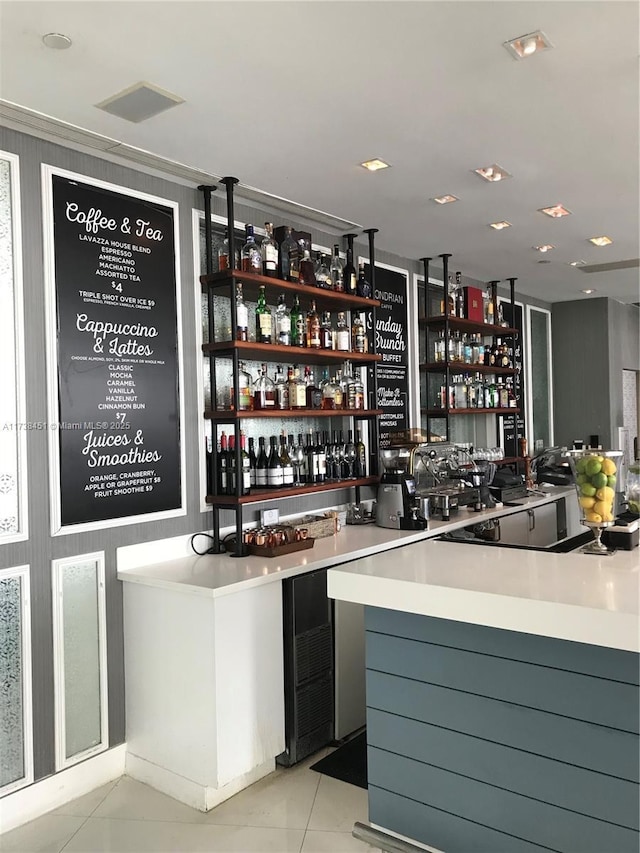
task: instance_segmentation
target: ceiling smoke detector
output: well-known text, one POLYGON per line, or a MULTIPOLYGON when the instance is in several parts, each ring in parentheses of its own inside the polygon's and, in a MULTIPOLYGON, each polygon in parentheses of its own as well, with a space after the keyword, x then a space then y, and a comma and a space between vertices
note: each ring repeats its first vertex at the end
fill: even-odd
POLYGON ((135 123, 139 123, 180 104, 184 103, 184 99, 143 80, 95 105, 99 109, 123 119, 135 123))
POLYGON ((550 49, 554 46, 546 35, 542 31, 538 30, 503 43, 504 47, 507 49, 514 59, 519 60, 527 58, 546 49, 550 49))
POLYGON ((66 35, 59 33, 49 33, 42 36, 42 43, 48 48, 58 50, 64 50, 69 48, 72 44, 72 40, 66 35))

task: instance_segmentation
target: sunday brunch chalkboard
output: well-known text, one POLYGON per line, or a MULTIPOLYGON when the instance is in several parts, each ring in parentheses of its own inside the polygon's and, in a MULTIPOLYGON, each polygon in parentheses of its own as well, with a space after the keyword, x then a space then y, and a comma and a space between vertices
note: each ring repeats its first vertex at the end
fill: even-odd
POLYGON ((53 220, 53 257, 56 290, 61 526, 135 516, 181 508, 181 487, 174 219, 173 208, 54 174, 52 178, 53 220))
MULTIPOLYGON (((375 265, 375 297, 383 303, 376 311, 376 329, 372 330, 372 314, 368 316, 368 329, 370 337, 375 333, 376 352, 383 357, 376 367, 378 393, 377 408, 384 410, 379 419, 379 447, 384 448, 390 445, 392 434, 408 430, 409 399, 407 327, 407 275, 375 265)), ((370 277, 370 265, 365 265, 365 276, 370 277)))

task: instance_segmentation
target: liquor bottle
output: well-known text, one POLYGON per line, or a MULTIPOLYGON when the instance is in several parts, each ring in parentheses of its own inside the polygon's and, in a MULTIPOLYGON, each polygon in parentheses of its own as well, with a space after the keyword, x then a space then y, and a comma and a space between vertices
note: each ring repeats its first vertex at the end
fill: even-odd
POLYGON ((507 388, 508 408, 517 408, 517 398, 515 392, 513 381, 513 379, 510 375, 507 379, 507 388))
POLYGON ((225 230, 225 237, 223 242, 218 249, 218 267, 219 271, 230 269, 229 258, 229 247, 228 230, 225 230))
POLYGON ((244 432, 241 431, 240 435, 241 451, 242 477, 242 495, 246 495, 250 494, 251 484, 251 467, 250 456, 246 449, 246 438, 244 432))
POLYGON ((445 330, 441 329, 438 334, 437 338, 434 345, 434 361, 437 363, 443 363, 446 359, 446 351, 445 344, 444 331, 445 330))
POLYGON ((291 327, 292 325, 291 316, 287 308, 284 294, 280 294, 275 313, 275 343, 288 346, 291 345, 291 327))
POLYGON ((483 361, 482 363, 486 366, 490 366, 491 362, 491 348, 488 344, 484 346, 483 361))
POLYGON ((257 486, 257 475, 256 471, 257 465, 257 460, 254 443, 254 437, 249 437, 249 455, 250 477, 250 487, 253 488, 257 486))
POLYGON ((346 253, 346 262, 343 271, 344 291, 351 295, 356 295, 357 291, 356 285, 357 279, 353 258, 353 236, 348 234, 347 239, 348 243, 346 253))
POLYGON ((218 452, 218 494, 226 494, 227 490, 227 466, 228 462, 227 439, 225 431, 222 431, 220 441, 220 448, 218 452))
POLYGON ((333 247, 333 253, 330 270, 332 289, 337 292, 344 292, 345 288, 344 283, 344 268, 341 260, 339 256, 339 245, 335 244, 333 247))
POLYGON ((300 375, 300 371, 298 367, 294 365, 293 374, 293 380, 289 387, 289 404, 291 409, 306 409, 306 386, 300 375))
POLYGON ((316 281, 316 286, 323 289, 332 289, 331 272, 325 254, 320 254, 314 270, 316 281))
POLYGON ((267 374, 267 365, 263 363, 261 366, 261 373, 254 385, 254 409, 259 410, 274 410, 276 405, 275 385, 267 374))
POLYGON ((498 397, 498 406, 501 408, 509 408, 509 399, 508 395, 507 386, 503 382, 502 377, 498 377, 497 383, 498 383, 497 391, 498 397))
POLYGON ((348 429, 348 437, 344 447, 344 459, 346 466, 346 475, 348 479, 354 479, 354 466, 357 454, 356 446, 353 440, 353 431, 348 429))
POLYGON ((468 408, 467 387, 464 376, 459 374, 454 385, 454 398, 455 408, 460 409, 464 409, 468 408))
POLYGON ((507 368, 511 367, 511 360, 508 347, 506 343, 502 343, 500 350, 500 366, 507 368))
POLYGON ((226 467, 226 493, 229 495, 236 495, 236 482, 235 435, 231 433, 228 438, 227 466, 226 467))
POLYGON ((307 409, 322 409, 322 391, 315 383, 312 371, 310 367, 306 365, 304 374, 306 405, 307 409))
POLYGON ((265 228, 266 234, 262 241, 260 249, 261 253, 262 273, 266 276, 277 278, 278 264, 278 247, 273 235, 273 224, 269 222, 265 222, 265 228))
MULTIPOLYGON (((238 411, 247 411, 253 409, 253 404, 252 387, 253 381, 250 375, 245 368, 244 362, 239 362, 238 383, 238 411)), ((233 403, 233 387, 231 390, 233 403)))
POLYGON ((361 318, 360 314, 355 314, 352 326, 352 345, 351 347, 352 351, 359 353, 364 353, 366 346, 366 334, 364 325, 361 318))
POLYGON ((333 332, 330 312, 326 311, 322 315, 322 319, 320 331, 321 345, 322 349, 333 350, 333 332))
POLYGON ((342 387, 338 381, 337 377, 333 377, 330 381, 333 389, 334 408, 339 410, 345 408, 344 393, 342 387))
POLYGON ((335 379, 329 379, 322 387, 322 408, 325 410, 333 410, 342 408, 342 391, 340 387, 335 381, 335 379))
POLYGON ((498 366, 499 362, 499 351, 497 341, 494 337, 490 350, 490 366, 498 366))
POLYGON ((272 344, 272 320, 271 311, 266 302, 264 285, 260 285, 258 299, 255 313, 256 317, 256 342, 263 344, 272 344))
POLYGON ((361 431, 357 429, 356 438, 356 457, 354 465, 354 476, 357 478, 362 478, 367 476, 367 469, 366 448, 361 435, 361 431))
POLYGON ((467 335, 463 335, 463 349, 464 355, 463 359, 466 364, 471 364, 473 361, 473 346, 471 336, 467 335))
POLYGON ((278 364, 276 369, 275 392, 276 408, 280 410, 285 410, 290 408, 289 385, 284 376, 282 366, 278 364))
POLYGON ((359 269, 358 278, 356 284, 356 292, 358 296, 365 298, 371 298, 372 293, 371 290, 371 285, 366 278, 364 269, 365 265, 364 262, 359 262, 359 269))
POLYGON ((306 324, 304 314, 301 309, 297 292, 294 297, 294 303, 292 307, 290 315, 291 329, 291 344, 294 346, 304 347, 306 342, 306 324))
POLYGON ((309 348, 319 349, 321 347, 320 324, 320 319, 316 309, 316 305, 315 300, 311 300, 311 305, 306 317, 306 346, 309 348))
POLYGON ((302 248, 302 257, 299 264, 299 283, 310 286, 316 286, 315 270, 309 248, 305 245, 305 241, 299 241, 302 248))
POLYGON ((292 228, 287 226, 285 240, 281 243, 279 256, 281 277, 283 280, 297 283, 299 279, 299 254, 298 245, 292 236, 292 228))
POLYGON ((456 331, 454 334, 454 339, 455 355, 454 360, 458 363, 464 363, 464 346, 462 337, 460 332, 456 331))
POLYGON ((244 299, 242 282, 238 281, 236 284, 236 332, 235 339, 238 341, 248 341, 248 309, 244 299))
POLYGON ((256 464, 256 488, 267 488, 268 484, 268 458, 265 449, 265 437, 260 436, 258 440, 259 444, 259 449, 256 464))
POLYGON ((484 386, 482 375, 479 371, 476 375, 474 385, 475 389, 474 393, 475 403, 475 407, 480 409, 484 408, 485 399, 484 386))
POLYGON ((316 439, 315 454, 317 458, 317 470, 315 482, 319 484, 326 482, 326 453, 325 446, 320 438, 320 432, 316 432, 316 439))
POLYGON ((337 324, 335 337, 336 345, 336 350, 348 352, 350 348, 350 338, 349 329, 347 325, 344 312, 339 312, 337 315, 337 324))
POLYGON ((498 408, 497 387, 493 378, 485 387, 485 408, 498 408))
POLYGON ((241 268, 243 272, 250 272, 262 274, 262 260, 260 250, 255 242, 254 229, 252 224, 246 224, 246 241, 241 250, 241 268))
POLYGON ((455 294, 455 306, 456 310, 455 312, 457 317, 463 319, 465 315, 464 310, 464 292, 461 281, 461 272, 457 271, 455 274, 456 287, 455 294))
POLYGON ((288 450, 285 435, 280 435, 280 447, 279 454, 282 471, 282 483, 284 487, 293 486, 294 480, 294 475, 292 462, 288 450))
MULTIPOLYGON (((494 314, 494 304, 491 295, 487 292, 486 312, 486 316, 485 323, 492 325, 495 323, 494 314)), ((484 296, 483 299, 484 302, 484 296)))
POLYGON ((283 488, 283 482, 284 472, 277 443, 277 436, 270 436, 270 449, 268 469, 267 475, 269 488, 283 488))

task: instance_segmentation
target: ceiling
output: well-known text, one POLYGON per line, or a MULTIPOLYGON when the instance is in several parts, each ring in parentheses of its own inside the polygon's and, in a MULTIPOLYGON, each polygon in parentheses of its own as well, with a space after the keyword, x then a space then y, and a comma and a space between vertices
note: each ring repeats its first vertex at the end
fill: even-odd
POLYGON ((614 0, 466 2, 370 2, 58 2, 0 2, 0 97, 15 103, 216 175, 236 175, 244 183, 380 231, 376 246, 411 259, 451 251, 453 268, 481 281, 518 276, 517 290, 551 302, 585 297, 582 288, 625 302, 638 302, 638 267, 587 274, 568 263, 610 264, 639 258, 639 4, 614 0), (93 106, 142 79, 182 97, 185 103, 136 125, 93 106), (555 48, 516 62, 501 43, 540 28, 555 48), (498 183, 483 182, 472 170, 496 162, 514 176, 498 183), (73 46, 65 51, 46 49, 40 38, 51 31, 70 36, 73 46), (561 202, 573 215, 553 221, 537 210, 561 202), (377 156, 391 164, 391 168, 371 174, 357 164, 377 156), (587 238, 605 234, 615 241, 605 249, 592 246, 587 238), (437 205, 430 198, 447 193, 460 197, 455 204, 437 205), (487 225, 502 219, 513 227, 496 232, 487 225), (557 247, 543 256, 531 247, 549 243, 557 247))

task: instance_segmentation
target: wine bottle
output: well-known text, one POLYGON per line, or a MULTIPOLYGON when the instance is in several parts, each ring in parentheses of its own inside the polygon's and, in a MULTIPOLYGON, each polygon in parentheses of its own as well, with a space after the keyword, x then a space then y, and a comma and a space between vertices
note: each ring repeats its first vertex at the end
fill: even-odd
POLYGON ((280 461, 282 469, 282 482, 283 486, 292 486, 294 481, 293 466, 288 450, 285 435, 280 435, 280 461))
POLYGON ((250 476, 250 487, 253 488, 257 486, 257 474, 256 470, 257 466, 257 459, 255 451, 254 438, 250 436, 249 441, 249 454, 250 476))
POLYGON ((319 484, 326 482, 326 453, 324 444, 321 441, 320 432, 316 432, 316 449, 315 451, 317 459, 316 466, 317 464, 317 472, 315 482, 319 484))
POLYGON ((356 284, 356 292, 358 296, 365 298, 371 298, 371 286, 369 282, 366 278, 364 269, 365 265, 364 262, 359 262, 359 269, 358 278, 356 284))
POLYGON ((225 492, 229 495, 236 495, 236 482, 235 435, 231 434, 228 438, 227 467, 227 474, 226 481, 227 487, 225 492))
POLYGON ((241 490, 242 495, 246 495, 250 494, 251 484, 251 469, 250 456, 246 449, 246 437, 242 430, 240 434, 241 453, 242 485, 241 490))
POLYGON ((357 290, 356 286, 357 278, 353 260, 353 237, 355 236, 350 234, 345 236, 347 240, 346 261, 343 271, 344 291, 350 295, 356 295, 357 290))
POLYGON ((270 436, 270 450, 268 470, 268 487, 278 489, 283 487, 283 479, 284 471, 277 444, 277 436, 270 436))
POLYGON ((367 476, 367 471, 366 448, 361 435, 361 431, 357 429, 356 452, 356 457, 354 465, 354 476, 357 478, 362 478, 367 476))
POLYGON ((218 452, 218 494, 227 494, 227 465, 228 461, 227 442, 227 437, 225 431, 222 431, 220 441, 220 448, 218 452))
POLYGON ((268 458, 265 449, 265 438, 261 436, 258 440, 259 442, 259 450, 256 462, 256 488, 267 488, 268 484, 268 458))
POLYGON ((317 468, 317 459, 313 442, 312 430, 306 437, 305 452, 305 480, 307 484, 312 484, 316 482, 317 468))

